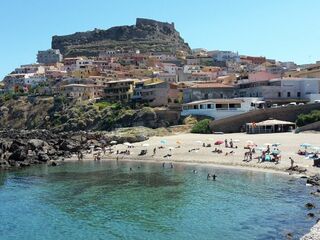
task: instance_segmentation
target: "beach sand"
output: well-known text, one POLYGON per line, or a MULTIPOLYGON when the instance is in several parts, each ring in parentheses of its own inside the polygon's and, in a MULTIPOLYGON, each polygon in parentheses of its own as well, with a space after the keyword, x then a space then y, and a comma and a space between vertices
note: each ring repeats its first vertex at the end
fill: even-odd
MULTIPOLYGON (((313 167, 313 160, 297 154, 298 149, 305 150, 299 146, 303 143, 308 143, 314 146, 320 147, 320 134, 315 132, 299 133, 301 134, 287 133, 259 134, 234 133, 232 134, 193 134, 187 133, 161 137, 152 137, 146 141, 132 144, 135 148, 128 148, 126 145, 118 144, 112 147, 114 153, 110 154, 102 155, 101 160, 120 159, 118 160, 152 161, 156 161, 160 163, 165 162, 203 163, 207 164, 218 165, 240 168, 253 169, 265 171, 284 171, 290 167, 290 162, 289 157, 293 158, 295 162, 294 165, 307 169, 307 174, 312 175, 320 172, 320 168, 313 167), (281 159, 279 165, 272 162, 268 162, 258 163, 257 157, 262 153, 258 151, 253 156, 253 160, 249 162, 244 162, 244 153, 249 150, 243 148, 247 145, 247 141, 253 141, 258 147, 262 147, 266 148, 266 143, 280 143, 279 149, 281 152, 281 159), (234 144, 238 148, 225 148, 224 143, 219 146, 215 146, 214 143, 219 140, 223 141, 226 139, 235 141, 234 144), (117 149, 119 152, 127 150, 131 151, 129 155, 122 154, 116 155, 117 149), (222 149, 223 153, 211 153, 214 148, 222 149), (147 150, 147 154, 143 156, 138 156, 141 150, 147 150), (211 144, 211 147, 203 147, 202 143, 211 144), (153 149, 156 148, 156 153, 153 157, 153 149), (199 149, 199 150, 189 152, 190 149, 199 149), (161 146, 165 147, 162 150, 157 148, 161 146), (170 154, 170 157, 163 157, 170 154)), ((93 154, 86 154, 83 160, 93 160, 93 154)), ((75 155, 72 160, 76 159, 75 155)), ((309 150, 312 151, 311 147, 309 150)))

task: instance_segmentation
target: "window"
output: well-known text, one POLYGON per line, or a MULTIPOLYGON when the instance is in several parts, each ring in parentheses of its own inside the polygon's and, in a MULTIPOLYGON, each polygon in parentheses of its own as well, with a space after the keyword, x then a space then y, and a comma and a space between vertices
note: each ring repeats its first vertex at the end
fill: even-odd
POLYGON ((300 98, 301 96, 301 92, 297 92, 297 97, 300 98))
POLYGON ((207 109, 212 109, 212 107, 213 109, 212 104, 207 104, 207 109))
POLYGON ((198 109, 198 105, 194 105, 193 107, 194 109, 198 109))
POLYGON ((291 97, 291 92, 287 92, 287 97, 291 97))
POLYGON ((281 95, 281 92, 278 92, 278 96, 280 99, 281 95))
POLYGON ((204 109, 205 108, 203 104, 201 104, 200 107, 200 109, 204 109))

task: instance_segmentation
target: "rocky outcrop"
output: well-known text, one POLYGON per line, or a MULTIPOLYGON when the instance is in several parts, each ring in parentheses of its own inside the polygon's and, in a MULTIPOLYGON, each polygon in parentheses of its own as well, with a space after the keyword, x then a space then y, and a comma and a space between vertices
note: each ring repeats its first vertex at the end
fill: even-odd
POLYGON ((60 36, 52 36, 52 49, 58 49, 66 56, 97 56, 101 51, 110 50, 120 50, 128 51, 138 49, 142 52, 170 52, 174 53, 179 50, 180 51, 190 52, 190 49, 188 45, 180 36, 179 32, 176 31, 173 23, 168 23, 147 19, 138 18, 135 25, 129 26, 121 26, 115 27, 105 30, 96 29, 92 31, 82 32, 78 32, 70 35, 60 36))
POLYGON ((142 127, 138 127, 136 128, 124 128, 109 132, 105 131, 87 132, 82 131, 76 132, 68 132, 54 133, 47 130, 8 130, 0 131, 0 169, 6 169, 14 167, 24 167, 36 164, 46 163, 51 166, 59 165, 64 158, 68 158, 73 154, 91 149, 92 145, 95 148, 101 148, 115 141, 120 144, 125 142, 129 142, 133 143, 147 140, 151 136, 158 135, 160 131, 142 127))

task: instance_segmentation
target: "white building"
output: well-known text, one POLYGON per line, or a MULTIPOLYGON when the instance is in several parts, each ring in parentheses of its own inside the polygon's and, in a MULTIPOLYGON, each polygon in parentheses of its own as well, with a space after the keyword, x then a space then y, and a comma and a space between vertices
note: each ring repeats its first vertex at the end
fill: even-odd
POLYGON ((80 59, 76 60, 76 70, 84 69, 89 67, 93 66, 94 60, 88 59, 80 59))
POLYGON ((215 51, 215 53, 213 55, 213 60, 216 61, 223 62, 227 61, 231 61, 240 62, 240 58, 239 54, 231 51, 215 51))
POLYGON ((261 102, 261 98, 234 98, 232 99, 211 99, 191 102, 182 105, 182 109, 181 116, 187 116, 191 115, 198 116, 207 116, 216 119, 222 119, 228 117, 233 116, 247 112, 255 109, 255 105, 261 102))
POLYGON ((162 66, 163 66, 163 70, 167 73, 172 74, 176 74, 178 67, 177 65, 169 63, 163 63, 162 66))

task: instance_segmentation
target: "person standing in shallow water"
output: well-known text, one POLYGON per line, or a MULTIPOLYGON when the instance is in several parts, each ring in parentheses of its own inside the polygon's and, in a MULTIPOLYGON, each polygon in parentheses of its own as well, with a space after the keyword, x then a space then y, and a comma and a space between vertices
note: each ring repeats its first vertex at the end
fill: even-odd
POLYGON ((215 173, 212 177, 212 180, 215 181, 216 180, 216 176, 215 173))

